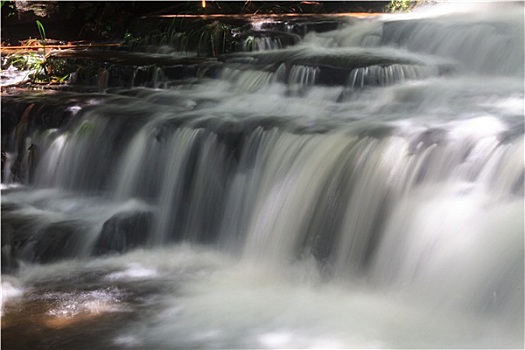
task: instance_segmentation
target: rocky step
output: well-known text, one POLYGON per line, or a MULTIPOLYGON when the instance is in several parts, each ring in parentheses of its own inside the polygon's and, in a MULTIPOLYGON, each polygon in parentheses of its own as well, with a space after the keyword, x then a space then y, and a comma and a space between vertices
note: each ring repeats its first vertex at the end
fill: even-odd
MULTIPOLYGON (((418 79, 451 74, 455 69, 455 65, 449 62, 426 62, 420 57, 394 55, 371 49, 340 49, 312 50, 307 47, 296 47, 288 49, 227 54, 219 57, 220 61, 225 63, 224 67, 238 71, 251 71, 258 70, 274 74, 275 80, 290 84, 318 84, 331 86, 338 85, 355 87, 388 85, 405 80, 418 79)), ((214 74, 220 74, 223 67, 215 66, 220 70, 214 74)))

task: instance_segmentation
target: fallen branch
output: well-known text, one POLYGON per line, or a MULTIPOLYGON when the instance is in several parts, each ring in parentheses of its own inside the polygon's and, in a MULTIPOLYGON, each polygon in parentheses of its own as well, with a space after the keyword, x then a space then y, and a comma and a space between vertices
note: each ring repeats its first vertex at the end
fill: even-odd
MULTIPOLYGON (((45 45, 45 49, 52 49, 56 50, 67 49, 85 49, 94 48, 115 47, 119 47, 122 45, 118 43, 114 43, 110 44, 63 44, 49 45, 45 45)), ((20 52, 32 52, 37 51, 44 50, 44 46, 40 45, 26 45, 8 46, 4 46, 0 47, 0 52, 8 54, 13 52, 11 51, 20 52)))
POLYGON ((141 19, 154 18, 181 18, 204 19, 221 19, 225 18, 236 19, 255 19, 264 18, 303 17, 307 18, 314 17, 330 19, 331 18, 347 17, 360 18, 366 18, 384 15, 383 13, 350 12, 352 13, 317 14, 315 13, 286 13, 280 14, 274 13, 262 14, 264 13, 252 14, 172 14, 150 15, 142 16, 141 19))

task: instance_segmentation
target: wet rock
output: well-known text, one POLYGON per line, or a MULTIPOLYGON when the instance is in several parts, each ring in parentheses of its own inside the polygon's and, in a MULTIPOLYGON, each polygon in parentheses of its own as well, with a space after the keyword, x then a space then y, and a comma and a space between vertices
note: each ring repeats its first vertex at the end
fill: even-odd
POLYGON ((73 98, 69 99, 68 95, 64 94, 60 99, 60 97, 55 100, 43 101, 41 106, 37 109, 32 118, 32 127, 38 130, 43 130, 55 128, 61 128, 67 126, 74 118, 78 107, 80 107, 78 101, 73 98))
POLYGON ((327 50, 320 52, 310 51, 303 48, 290 48, 280 50, 258 51, 229 54, 221 56, 219 60, 239 71, 256 69, 273 73, 277 79, 286 81, 290 84, 298 83, 305 84, 317 84, 331 86, 344 86, 349 85, 353 87, 378 86, 389 85, 405 80, 426 78, 430 76, 449 75, 454 71, 455 66, 447 62, 429 64, 413 57, 381 54, 372 50, 361 49, 327 50))
POLYGON ((12 227, 2 225, 1 236, 2 243, 1 248, 1 274, 10 273, 16 271, 19 265, 16 259, 14 245, 14 231, 12 227))
POLYGON ((41 227, 39 217, 35 215, 21 215, 15 212, 20 208, 16 205, 8 203, 2 203, 2 209, 1 232, 1 259, 2 265, 1 267, 2 273, 10 273, 15 272, 19 265, 18 260, 25 260, 32 261, 33 254, 31 253, 30 259, 24 259, 22 255, 22 250, 35 238, 38 231, 38 227, 41 227))
POLYGON ((4 148, 8 140, 19 122, 22 115, 24 111, 27 107, 28 103, 20 102, 20 99, 15 98, 11 96, 2 96, 1 123, 1 130, 2 144, 4 148))
POLYGON ((21 215, 17 212, 10 213, 17 208, 2 205, 2 228, 1 232, 2 240, 2 273, 10 273, 15 272, 19 265, 19 261, 47 263, 73 257, 78 253, 78 244, 85 231, 84 225, 77 221, 64 221, 52 223, 45 222, 42 217, 34 215, 21 215))
POLYGON ((122 253, 145 244, 150 236, 154 217, 152 212, 136 211, 124 212, 116 214, 106 221, 103 226, 94 248, 93 252, 96 256, 115 252, 122 253))
POLYGON ((297 44, 301 39, 299 35, 290 33, 275 31, 248 31, 242 34, 239 39, 240 45, 240 51, 254 51, 274 49, 279 49, 297 44))
POLYGON ((65 221, 52 224, 43 229, 38 238, 33 244, 28 245, 28 248, 32 246, 34 256, 32 260, 43 263, 47 263, 74 257, 78 251, 79 234, 84 232, 82 224, 76 221, 65 221))
POLYGON ((257 65, 269 65, 283 62, 294 65, 298 65, 328 67, 343 69, 347 70, 374 65, 379 65, 384 66, 394 64, 418 64, 425 63, 409 57, 383 55, 371 50, 358 49, 334 50, 326 50, 322 52, 317 52, 304 48, 293 48, 284 50, 274 51, 243 53, 239 53, 224 55, 218 59, 228 63, 249 63, 257 65))

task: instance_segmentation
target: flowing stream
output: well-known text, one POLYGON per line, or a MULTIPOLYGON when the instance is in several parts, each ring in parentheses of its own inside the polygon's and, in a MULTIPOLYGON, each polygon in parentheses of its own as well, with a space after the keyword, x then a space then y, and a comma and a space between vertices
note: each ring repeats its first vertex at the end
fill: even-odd
MULTIPOLYGON (((524 348, 524 7, 520 2, 505 4, 452 4, 404 15, 342 20, 336 29, 293 34, 293 26, 274 18, 256 22, 238 51, 192 66, 192 74, 181 76, 170 66, 136 67, 148 78, 114 82, 115 72, 93 92, 68 91, 2 97, 2 148, 6 151, 2 183, 2 346, 14 348, 524 348)), ((143 55, 191 55, 197 53, 164 50, 143 55)))

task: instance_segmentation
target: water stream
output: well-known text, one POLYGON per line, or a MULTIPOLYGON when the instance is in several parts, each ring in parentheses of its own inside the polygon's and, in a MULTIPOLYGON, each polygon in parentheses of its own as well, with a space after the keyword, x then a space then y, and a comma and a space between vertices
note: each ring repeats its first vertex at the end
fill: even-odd
MULTIPOLYGON (((248 35, 240 50, 194 67, 195 75, 172 77, 169 67, 157 67, 141 85, 133 80, 129 86, 103 86, 100 92, 63 91, 2 98, 2 147, 6 152, 2 183, 2 345, 11 348, 524 348, 524 16, 522 3, 443 6, 405 16, 387 16, 347 21, 334 30, 296 35, 292 46, 279 41, 284 34, 267 25, 268 35, 248 35)), ((192 55, 174 51, 165 55, 192 55)))

